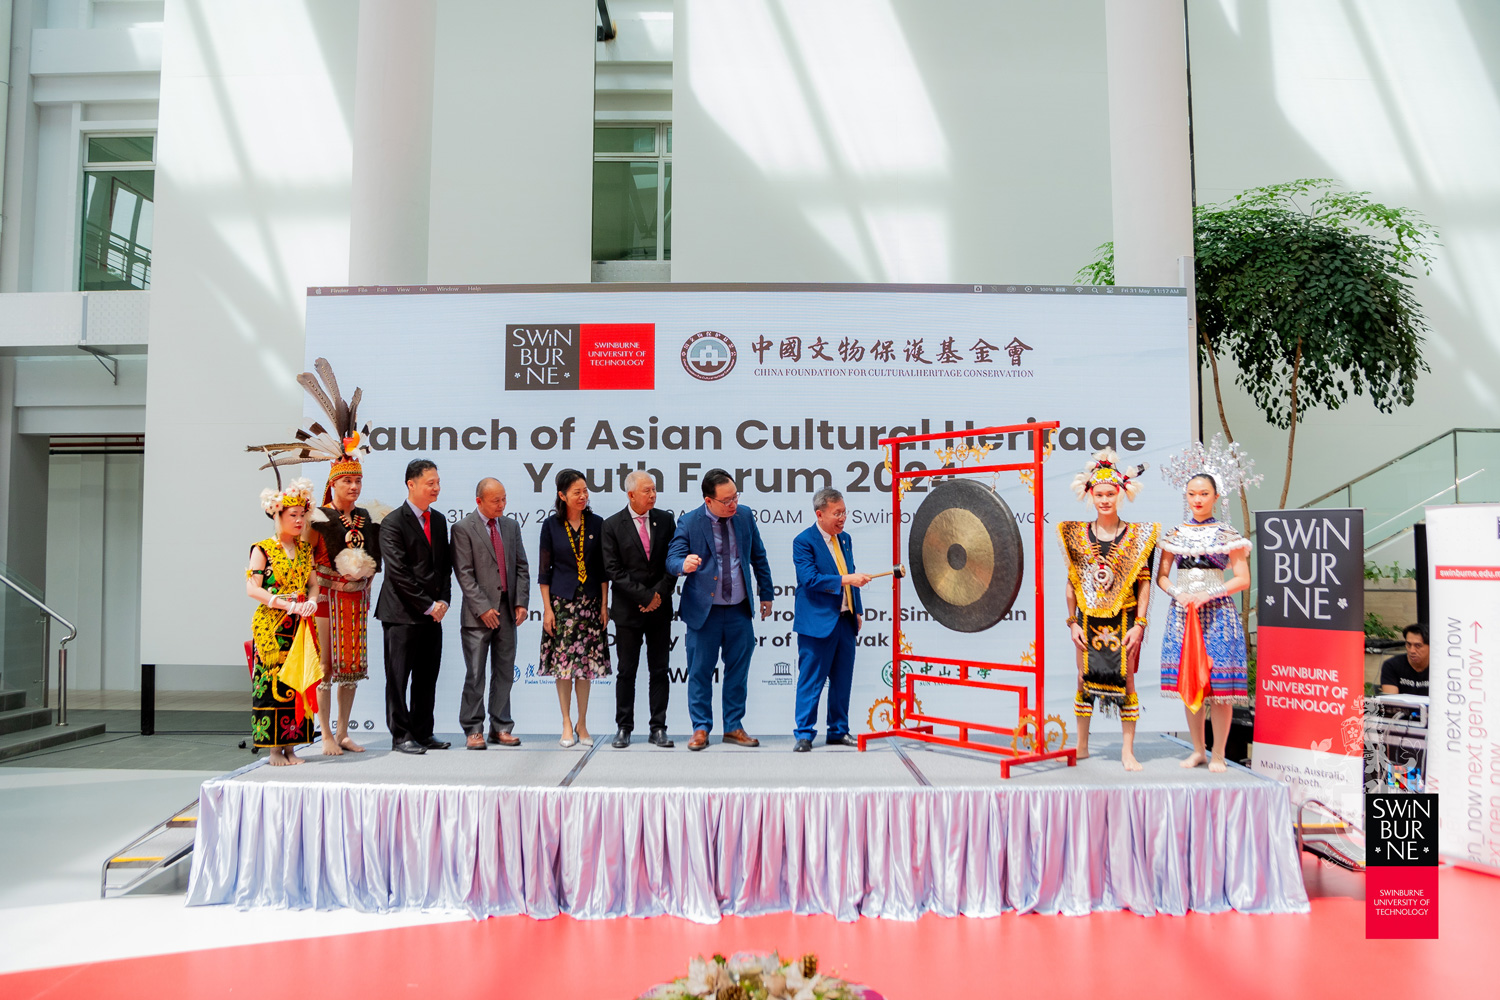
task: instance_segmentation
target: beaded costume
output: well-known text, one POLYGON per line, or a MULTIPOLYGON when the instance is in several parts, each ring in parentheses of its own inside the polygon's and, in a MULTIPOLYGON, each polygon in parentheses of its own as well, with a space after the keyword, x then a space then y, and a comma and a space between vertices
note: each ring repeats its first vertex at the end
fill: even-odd
MULTIPOLYGON (((1205 523, 1190 521, 1168 530, 1157 544, 1165 552, 1173 554, 1177 571, 1176 590, 1189 594, 1222 586, 1233 553, 1251 549, 1251 543, 1230 526, 1212 518, 1205 523)), ((1205 647, 1210 661, 1210 678, 1204 698, 1205 704, 1249 705, 1246 641, 1238 612, 1230 596, 1217 596, 1199 607, 1198 612, 1205 647)), ((1174 597, 1170 603, 1162 646, 1161 689, 1164 696, 1178 699, 1179 670, 1186 619, 1184 607, 1174 597)))
MULTIPOLYGON (((311 742, 311 718, 298 712, 298 692, 275 676, 292 646, 301 618, 283 606, 257 605, 252 620, 253 649, 252 680, 252 738, 256 747, 279 747, 311 742)), ((246 570, 247 578, 260 574, 262 587, 273 595, 288 595, 301 602, 306 594, 313 569, 313 545, 299 539, 291 556, 274 534, 251 547, 262 552, 267 563, 263 571, 246 570)), ((265 490, 262 494, 262 507, 271 515, 284 508, 311 505, 311 482, 296 479, 286 491, 265 490)))
POLYGON ((328 619, 329 674, 324 684, 352 684, 368 678, 368 627, 373 574, 379 570, 378 526, 367 509, 356 507, 346 515, 330 505, 314 510, 310 520, 315 549, 315 572, 320 588, 319 617, 328 619))
MULTIPOLYGON (((1113 540, 1099 541, 1090 522, 1071 521, 1059 523, 1059 540, 1068 566, 1069 582, 1077 608, 1077 623, 1083 628, 1085 649, 1084 677, 1075 695, 1075 716, 1091 717, 1096 700, 1108 716, 1118 714, 1123 722, 1135 722, 1140 713, 1138 697, 1127 689, 1127 670, 1136 670, 1139 650, 1127 657, 1125 646, 1126 634, 1138 621, 1137 593, 1140 582, 1150 580, 1152 558, 1159 529, 1156 523, 1121 523, 1113 540)), ((1147 466, 1122 466, 1115 452, 1107 449, 1096 454, 1071 485, 1081 501, 1100 485, 1115 486, 1121 499, 1133 499, 1140 489, 1139 478, 1147 466)))
MULTIPOLYGON (((1167 589, 1169 594, 1212 593, 1218 595, 1198 607, 1198 619, 1210 672, 1203 692, 1203 704, 1249 705, 1247 650, 1243 626, 1231 597, 1224 593, 1225 573, 1236 553, 1247 553, 1253 545, 1230 525, 1211 517, 1203 522, 1193 520, 1184 499, 1185 522, 1164 533, 1157 546, 1175 557, 1176 583, 1167 589)), ((1254 461, 1234 442, 1225 443, 1222 435, 1216 434, 1207 448, 1200 441, 1168 459, 1161 472, 1168 483, 1183 493, 1191 479, 1208 476, 1221 503, 1230 495, 1257 484, 1264 478, 1253 472, 1254 461)), ((1179 687, 1186 622, 1185 610, 1174 596, 1170 603, 1162 645, 1161 689, 1164 697, 1182 698, 1179 687)))
MULTIPOLYGON (((1156 523, 1122 523, 1117 536, 1111 541, 1098 541, 1089 522, 1073 521, 1059 523, 1059 537, 1068 565, 1069 580, 1078 608, 1078 620, 1084 631, 1086 655, 1084 679, 1075 699, 1075 715, 1091 716, 1096 699, 1107 715, 1118 714, 1124 722, 1139 719, 1139 700, 1126 689, 1125 635, 1138 619, 1137 590, 1142 581, 1149 582, 1159 527, 1156 523)), ((1133 656, 1128 668, 1136 667, 1133 656)))

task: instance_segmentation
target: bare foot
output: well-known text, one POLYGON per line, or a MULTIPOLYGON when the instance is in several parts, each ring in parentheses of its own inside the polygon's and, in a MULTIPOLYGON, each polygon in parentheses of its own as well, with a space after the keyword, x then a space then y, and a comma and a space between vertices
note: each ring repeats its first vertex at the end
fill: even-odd
POLYGON ((1198 751, 1194 751, 1189 757, 1181 761, 1179 765, 1184 768, 1194 768, 1204 763, 1207 758, 1205 753, 1198 751))
POLYGON ((1222 773, 1227 772, 1227 765, 1223 756, 1214 754, 1208 765, 1208 771, 1215 773, 1222 773))
POLYGON ((287 747, 283 749, 284 757, 284 763, 287 765, 299 765, 305 762, 296 755, 292 747, 287 747))
POLYGON ((343 751, 338 743, 328 736, 321 739, 321 754, 328 756, 333 756, 342 755, 343 751))
POLYGON ((1091 756, 1087 745, 1079 745, 1076 749, 1076 760, 1083 760, 1091 756))
POLYGON ((1136 772, 1143 771, 1143 766, 1137 759, 1132 752, 1127 750, 1122 752, 1122 763, 1126 771, 1131 772, 1136 772))
POLYGON ((350 737, 346 735, 339 742, 339 746, 344 750, 355 753, 360 753, 365 752, 365 748, 357 743, 350 737))

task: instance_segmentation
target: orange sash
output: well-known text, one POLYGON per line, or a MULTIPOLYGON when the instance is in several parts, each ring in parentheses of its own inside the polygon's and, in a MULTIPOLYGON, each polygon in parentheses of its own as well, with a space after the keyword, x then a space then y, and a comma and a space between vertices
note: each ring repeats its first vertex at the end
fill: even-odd
POLYGON ((1207 652, 1199 618, 1199 609, 1195 607, 1184 607, 1185 622, 1178 676, 1178 686, 1179 696, 1189 711, 1195 713, 1201 710, 1210 679, 1211 660, 1207 652))

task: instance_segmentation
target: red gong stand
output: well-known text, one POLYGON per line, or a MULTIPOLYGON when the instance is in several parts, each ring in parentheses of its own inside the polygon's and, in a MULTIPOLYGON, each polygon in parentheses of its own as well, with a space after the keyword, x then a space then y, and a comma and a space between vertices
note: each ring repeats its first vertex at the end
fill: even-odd
POLYGON ((957 474, 1016 472, 1029 475, 1033 499, 1034 555, 1034 663, 1024 664, 930 656, 902 650, 901 578, 893 580, 892 615, 892 728, 857 737, 861 752, 870 740, 899 737, 1001 755, 1001 776, 1008 779, 1012 766, 1065 757, 1069 766, 1076 766, 1076 749, 1064 747, 1049 751, 1044 730, 1045 693, 1044 610, 1044 486, 1042 473, 1045 432, 1061 426, 1055 421, 881 439, 879 445, 891 448, 892 565, 902 563, 901 481, 952 476, 957 474), (1029 462, 937 469, 902 469, 901 446, 930 441, 946 441, 1026 432, 1033 452, 1029 462), (1016 724, 1011 726, 926 715, 917 707, 915 688, 918 683, 1014 693, 1019 700, 1016 724), (957 677, 938 677, 905 670, 906 662, 954 666, 960 670, 957 677), (999 683, 970 677, 971 671, 983 669, 1026 675, 1012 683, 999 683), (970 740, 970 730, 1011 737, 1011 745, 970 740), (957 728, 957 737, 936 735, 934 726, 957 728))

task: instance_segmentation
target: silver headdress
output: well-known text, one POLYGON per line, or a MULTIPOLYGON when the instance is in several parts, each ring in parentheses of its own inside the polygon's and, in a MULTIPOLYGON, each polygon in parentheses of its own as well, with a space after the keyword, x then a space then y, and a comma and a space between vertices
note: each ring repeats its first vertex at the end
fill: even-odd
POLYGON ((1166 482, 1179 492, 1184 492, 1189 481, 1200 475, 1208 475, 1213 481, 1220 500, 1235 492, 1242 492, 1248 487, 1260 485, 1263 475, 1253 473, 1254 462, 1236 441, 1226 444, 1222 434, 1215 434, 1207 448, 1200 442, 1194 442, 1180 453, 1170 456, 1162 467, 1162 475, 1166 482))

